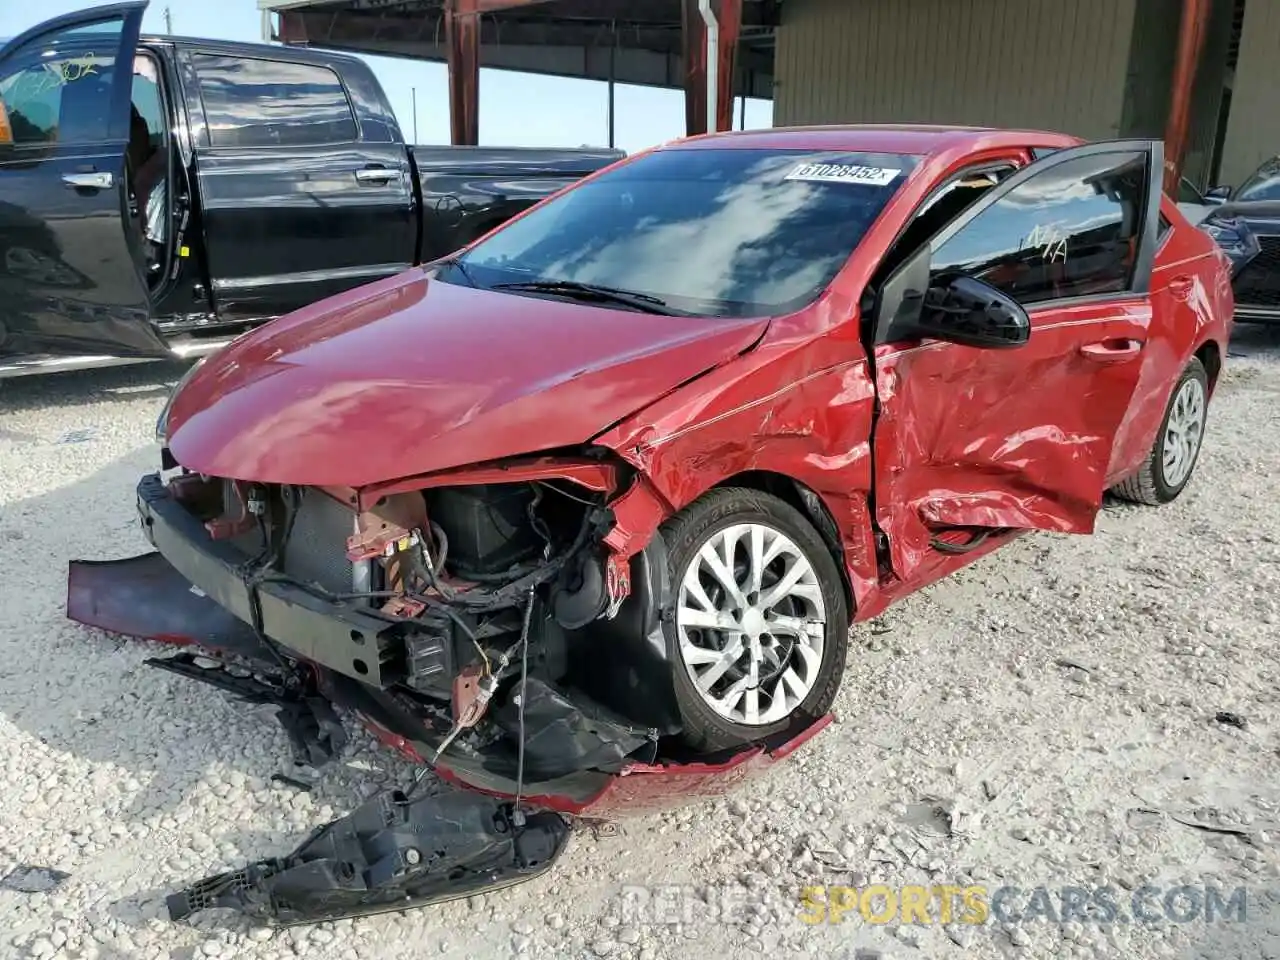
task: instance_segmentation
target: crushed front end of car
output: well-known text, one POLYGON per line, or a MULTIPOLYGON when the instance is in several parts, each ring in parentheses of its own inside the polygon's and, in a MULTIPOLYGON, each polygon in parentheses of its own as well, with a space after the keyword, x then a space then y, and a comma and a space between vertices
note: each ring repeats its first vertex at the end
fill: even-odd
MULTIPOLYGON (((137 513, 153 552, 122 560, 71 564, 67 615, 107 631, 185 646, 151 663, 252 704, 273 706, 294 748, 286 778, 304 788, 345 748, 344 713, 433 776, 327 826, 292 855, 199 883, 173 912, 229 903, 283 923, 433 899, 517 881, 543 868, 563 842, 558 817, 605 818, 674 804, 723 790, 814 734, 828 722, 826 707, 791 711, 714 741, 696 738, 684 710, 694 678, 683 657, 676 615, 679 591, 661 528, 680 513, 638 455, 638 440, 605 437, 663 398, 672 398, 754 350, 770 320, 747 315, 702 322, 647 302, 642 314, 554 295, 519 295, 443 279, 433 270, 405 272, 324 300, 251 331, 186 373, 159 414, 160 469, 137 484, 137 513), (447 808, 471 796, 476 807, 461 826, 447 808), (446 800, 431 791, 443 783, 467 792, 446 800)), ((759 686, 740 644, 715 649, 721 684, 759 686)), ((809 629, 791 612, 792 631, 809 629)))
POLYGON ((137 486, 138 519, 155 552, 119 561, 71 563, 67 615, 113 632, 197 647, 149 663, 218 688, 250 704, 273 704, 293 746, 293 768, 284 778, 304 787, 346 744, 338 710, 351 711, 383 742, 436 773, 429 785, 449 784, 463 791, 386 794, 317 831, 292 854, 204 880, 169 901, 175 919, 209 906, 235 906, 269 922, 295 923, 415 905, 526 880, 551 864, 569 835, 564 813, 597 818, 667 806, 721 790, 813 735, 826 721, 807 722, 772 738, 713 756, 696 755, 682 744, 662 617, 670 609, 667 564, 660 532, 638 549, 619 518, 654 510, 631 469, 600 448, 569 457, 535 457, 475 466, 362 490, 273 484, 207 476, 177 467, 143 477, 137 486))

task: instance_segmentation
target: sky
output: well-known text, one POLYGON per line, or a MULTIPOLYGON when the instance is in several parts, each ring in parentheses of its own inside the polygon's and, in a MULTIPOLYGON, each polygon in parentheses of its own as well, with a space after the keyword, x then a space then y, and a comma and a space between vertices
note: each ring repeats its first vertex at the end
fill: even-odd
MULTIPOLYGON (((480 79, 480 144, 491 146, 602 146, 608 143, 607 88, 605 83, 482 69, 480 79)), ((406 138, 414 139, 413 88, 417 99, 416 142, 427 144, 448 144, 449 132, 446 66, 395 58, 365 57, 389 96, 406 138)), ((169 7, 174 34, 251 42, 261 40, 261 17, 254 0, 152 0, 144 19, 145 32, 165 33, 164 10, 169 7)), ((630 153, 684 135, 683 92, 618 84, 616 88, 616 146, 630 153)), ((105 0, 0 0, 0 37, 10 37, 50 17, 101 4, 105 0)), ((746 118, 748 129, 771 125, 772 103, 761 100, 748 100, 746 118)))

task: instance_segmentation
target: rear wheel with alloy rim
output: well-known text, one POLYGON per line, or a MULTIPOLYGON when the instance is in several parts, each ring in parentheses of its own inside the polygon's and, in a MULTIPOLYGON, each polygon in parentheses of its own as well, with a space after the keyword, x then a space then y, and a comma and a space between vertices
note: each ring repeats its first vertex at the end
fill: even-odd
POLYGON ((1208 400, 1208 377, 1200 359, 1193 358, 1175 384, 1158 433, 1152 448, 1138 471, 1112 490, 1115 494, 1125 499, 1150 505, 1159 505, 1173 501, 1188 484, 1198 460, 1207 420, 1208 400))
POLYGON ((730 488, 711 491, 664 525, 674 603, 673 615, 665 625, 675 689, 687 743, 699 749, 717 750, 763 739, 803 719, 814 719, 827 711, 835 697, 847 654, 849 614, 837 563, 820 534, 799 511, 779 498, 750 489, 730 488))

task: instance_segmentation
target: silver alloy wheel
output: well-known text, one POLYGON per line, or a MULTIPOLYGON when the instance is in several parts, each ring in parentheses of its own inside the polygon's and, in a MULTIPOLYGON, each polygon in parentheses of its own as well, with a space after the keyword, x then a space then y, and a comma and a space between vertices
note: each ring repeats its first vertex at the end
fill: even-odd
POLYGON ((1185 482, 1195 462, 1203 435, 1206 407, 1204 387, 1197 378, 1187 378, 1175 394, 1165 428, 1162 462, 1163 481, 1170 487, 1176 488, 1185 482))
POLYGON ((736 724, 764 726, 784 719, 799 707, 817 683, 825 646, 826 610, 817 574, 802 550, 784 533, 764 523, 735 524, 714 533, 693 556, 680 579, 676 622, 681 656, 690 679, 705 703, 718 715, 736 724))

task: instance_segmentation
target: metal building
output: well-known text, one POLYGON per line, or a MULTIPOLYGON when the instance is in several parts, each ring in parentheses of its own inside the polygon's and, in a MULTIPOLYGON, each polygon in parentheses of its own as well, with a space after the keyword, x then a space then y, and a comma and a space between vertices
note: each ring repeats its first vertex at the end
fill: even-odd
POLYGON ((1280 59, 1280 0, 260 0, 268 36, 286 43, 448 62, 453 138, 458 143, 475 143, 478 129, 478 72, 479 66, 686 89, 686 128, 691 134, 707 129, 707 97, 716 96, 715 128, 731 128, 735 95, 773 98, 775 125, 869 121, 928 122, 1026 126, 1064 131, 1092 139, 1122 136, 1164 137, 1172 167, 1199 185, 1238 182, 1263 160, 1280 152, 1280 117, 1271 66, 1280 59))

